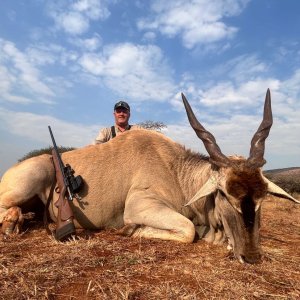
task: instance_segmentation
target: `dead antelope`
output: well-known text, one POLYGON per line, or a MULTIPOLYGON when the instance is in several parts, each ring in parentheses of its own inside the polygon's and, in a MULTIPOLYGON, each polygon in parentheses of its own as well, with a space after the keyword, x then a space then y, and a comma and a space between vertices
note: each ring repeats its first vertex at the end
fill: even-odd
MULTIPOLYGON (((207 242, 222 243, 228 240, 238 260, 253 263, 257 261, 261 255, 259 244, 259 231, 261 204, 268 192, 298 202, 298 201, 263 176, 261 168, 265 162, 264 153, 265 142, 272 124, 270 91, 266 95, 263 120, 252 140, 249 158, 225 156, 219 148, 213 135, 206 130, 196 119, 184 95, 182 96, 191 126, 206 147, 209 157, 188 150, 159 133, 143 130, 128 132, 104 144, 90 146, 64 153, 62 157, 64 163, 69 164, 84 178, 85 184, 80 194, 81 200, 74 200, 71 204, 76 220, 75 224, 77 228, 101 229, 106 228, 117 228, 121 234, 136 237, 152 238, 190 243, 195 239, 195 227, 202 229, 201 235, 207 242)), ((14 207, 20 207, 37 195, 45 204, 55 180, 55 172, 49 155, 42 155, 17 164, 4 173, 0 186, 0 222, 4 221, 1 230, 8 234, 18 227, 19 216, 9 219, 10 211, 22 213, 14 207)), ((55 205, 50 205, 50 216, 55 222, 57 212, 55 205)), ((55 192, 49 196, 55 200, 59 197, 55 192)))

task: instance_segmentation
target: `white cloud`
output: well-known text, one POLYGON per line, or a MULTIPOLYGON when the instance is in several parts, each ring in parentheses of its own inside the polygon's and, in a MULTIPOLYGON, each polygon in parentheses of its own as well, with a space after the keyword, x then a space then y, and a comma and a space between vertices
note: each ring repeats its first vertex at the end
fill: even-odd
POLYGON ((152 42, 156 39, 156 35, 155 32, 150 31, 146 32, 143 36, 143 40, 145 41, 152 42))
POLYGON ((107 19, 110 15, 110 13, 106 6, 107 5, 107 1, 99 0, 79 0, 72 5, 72 8, 76 11, 86 14, 90 19, 95 20, 103 20, 107 19))
POLYGON ((88 19, 87 19, 79 13, 75 12, 66 12, 68 13, 63 13, 58 16, 57 15, 56 21, 57 25, 63 29, 68 33, 75 35, 79 35, 87 31, 89 27, 89 23, 88 19))
POLYGON ((299 84, 300 80, 300 69, 296 70, 292 77, 282 82, 283 89, 286 93, 286 98, 285 100, 289 102, 291 101, 296 102, 300 104, 299 98, 300 94, 300 88, 299 84))
POLYGON ((94 36, 90 38, 82 39, 78 38, 70 39, 70 42, 77 47, 81 48, 90 52, 97 51, 95 50, 99 49, 102 44, 102 40, 101 38, 98 34, 94 34, 94 36))
POLYGON ((9 93, 5 93, 1 95, 3 99, 4 99, 12 103, 21 104, 28 104, 34 102, 30 99, 22 96, 14 95, 9 93))
POLYGON ((105 47, 102 54, 98 54, 92 53, 83 55, 79 62, 83 69, 87 72, 97 76, 101 76, 108 87, 117 93, 122 95, 126 95, 140 101, 150 99, 158 101, 163 101, 170 98, 174 93, 175 88, 172 82, 171 76, 172 72, 165 61, 160 48, 151 45, 143 46, 126 43, 127 44, 112 45, 105 47))
POLYGON ((103 61, 102 57, 94 53, 87 53, 89 54, 85 54, 79 59, 79 63, 81 66, 85 71, 94 75, 104 75, 105 64, 103 61))
POLYGON ((221 40, 230 38, 236 33, 238 29, 232 26, 227 25, 221 20, 225 17, 230 17, 240 14, 250 0, 226 0, 222 1, 216 0, 181 0, 165 1, 155 0, 151 7, 154 15, 146 19, 140 19, 137 24, 140 30, 156 30, 169 37, 181 36, 184 45, 188 48, 192 48, 197 44, 201 44, 217 42, 221 40))
POLYGON ((280 84, 278 80, 270 78, 271 79, 265 79, 257 78, 256 80, 250 81, 245 82, 238 86, 234 86, 232 82, 221 82, 215 86, 203 92, 200 102, 204 105, 209 106, 213 106, 217 108, 218 105, 221 110, 223 110, 225 105, 232 105, 234 104, 236 108, 240 108, 242 106, 245 110, 245 108, 250 106, 255 107, 258 101, 260 102, 268 87, 272 90, 277 90, 280 84), (220 107, 221 104, 224 107, 220 107))
POLYGON ((107 7, 107 1, 99 0, 80 0, 75 2, 70 2, 66 1, 53 3, 49 2, 50 7, 49 12, 50 15, 54 20, 58 29, 62 29, 68 34, 76 36, 76 35, 80 35, 88 31, 90 27, 90 21, 103 20, 107 19, 109 17, 110 13, 107 7))
POLYGON ((64 66, 77 60, 79 55, 76 51, 71 50, 67 50, 67 49, 59 45, 51 43, 47 44, 40 43, 38 44, 31 44, 25 51, 24 55, 26 55, 28 62, 30 62, 32 66, 37 67, 59 64, 59 63, 64 66))
POLYGON ((0 97, 5 100, 14 103, 27 104, 33 101, 23 96, 20 96, 12 94, 11 91, 13 89, 13 85, 16 81, 17 80, 15 76, 11 73, 9 71, 5 66, 0 66, 0 97))
POLYGON ((99 125, 95 126, 85 126, 81 124, 70 123, 53 117, 48 115, 43 115, 25 112, 16 112, 0 108, 0 117, 1 121, 4 125, 3 127, 7 129, 11 134, 24 137, 30 141, 32 141, 50 145, 51 141, 47 126, 50 125, 55 136, 58 145, 78 147, 81 147, 92 143, 93 139, 96 135, 99 125))
POLYGON ((242 55, 210 70, 210 77, 206 78, 206 83, 202 85, 200 90, 197 86, 196 80, 188 74, 184 74, 181 81, 180 86, 188 97, 204 106, 208 108, 212 108, 217 112, 227 113, 233 106, 236 111, 240 110, 257 107, 257 104, 261 102, 268 88, 270 88, 273 93, 279 91, 281 88, 282 82, 275 78, 267 77, 268 73, 268 65, 260 60, 254 55, 242 55), (226 82, 223 78, 227 78, 226 82))
POLYGON ((28 61, 30 61, 33 65, 37 66, 41 66, 53 64, 56 62, 57 58, 52 51, 49 51, 49 44, 48 47, 41 47, 29 46, 31 47, 27 49, 26 53, 28 57, 28 61))
POLYGON ((46 99, 55 95, 53 90, 41 80, 41 76, 39 70, 33 66, 28 56, 17 49, 14 43, 0 39, 0 76, 4 79, 2 84, 0 84, 0 89, 5 93, 1 95, 3 99, 14 102, 25 103, 32 101, 25 96, 24 93, 37 95, 41 98, 46 99), (23 94, 21 96, 15 94, 17 93, 23 94))
MULTIPOLYGON (((208 87, 204 85, 200 89, 194 79, 194 78, 186 76, 182 78, 182 80, 179 85, 179 91, 171 101, 171 103, 176 110, 181 111, 183 110, 181 96, 181 92, 184 94, 194 108, 195 113, 203 111, 209 112, 215 114, 219 118, 223 116, 227 116, 233 112, 235 113, 247 110, 256 111, 257 107, 259 107, 264 99, 268 87, 274 92, 278 90, 281 82, 272 78, 265 78, 267 79, 257 78, 252 81, 247 81, 237 84, 231 81, 221 81, 212 85, 211 83, 208 87)), ((209 115, 205 114, 205 119, 209 120, 209 115)))
POLYGON ((2 94, 7 92, 11 89, 12 85, 12 84, 16 79, 16 77, 12 74, 9 71, 5 66, 0 65, 0 93, 2 94))
POLYGON ((219 65, 211 70, 211 74, 215 77, 219 77, 223 78, 225 76, 230 78, 234 80, 234 82, 240 83, 255 77, 260 76, 263 74, 268 74, 269 66, 264 62, 260 60, 257 56, 253 55, 241 55, 230 60, 225 63, 219 65))

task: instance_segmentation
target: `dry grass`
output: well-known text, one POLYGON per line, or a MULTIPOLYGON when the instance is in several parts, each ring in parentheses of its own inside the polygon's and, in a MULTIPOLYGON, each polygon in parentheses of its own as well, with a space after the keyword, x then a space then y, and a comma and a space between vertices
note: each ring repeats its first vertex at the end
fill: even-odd
POLYGON ((82 232, 79 239, 60 244, 45 233, 40 222, 27 223, 28 230, 21 235, 5 239, 1 235, 0 248, 0 299, 158 299, 300 299, 300 230, 299 219, 300 207, 285 200, 268 200, 264 203, 262 217, 261 242, 265 258, 257 265, 241 264, 234 259, 224 246, 214 246, 201 241, 188 245, 173 242, 135 239, 118 236, 113 231, 91 232, 82 232))

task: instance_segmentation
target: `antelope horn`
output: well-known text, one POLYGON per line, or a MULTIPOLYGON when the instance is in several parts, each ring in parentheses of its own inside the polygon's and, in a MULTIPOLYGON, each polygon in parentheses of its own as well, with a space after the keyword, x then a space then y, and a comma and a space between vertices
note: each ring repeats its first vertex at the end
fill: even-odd
POLYGON ((207 181, 201 188, 188 203, 183 206, 188 206, 206 196, 215 192, 218 188, 218 180, 216 176, 211 175, 209 179, 207 181))
POLYGON ((268 192, 276 196, 282 197, 295 202, 296 203, 300 204, 300 200, 298 200, 296 199, 286 192, 281 188, 277 185, 264 176, 263 177, 264 181, 268 184, 268 192))
POLYGON ((203 127, 199 122, 195 116, 186 98, 182 92, 181 94, 182 98, 187 114, 191 127, 192 127, 197 135, 202 141, 210 157, 210 161, 217 165, 217 166, 222 167, 230 166, 232 164, 231 162, 221 151, 215 140, 214 136, 203 127))
POLYGON ((260 125, 257 131, 254 135, 251 142, 251 146, 249 158, 247 160, 247 164, 252 167, 262 167, 266 162, 264 158, 263 159, 265 147, 265 140, 268 136, 273 122, 271 105, 271 101, 270 90, 268 89, 266 94, 264 107, 264 111, 263 120, 260 125))

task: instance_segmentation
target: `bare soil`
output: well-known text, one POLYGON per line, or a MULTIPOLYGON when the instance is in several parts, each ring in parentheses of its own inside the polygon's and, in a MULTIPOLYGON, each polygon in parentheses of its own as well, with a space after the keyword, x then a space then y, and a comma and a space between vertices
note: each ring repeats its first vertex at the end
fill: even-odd
POLYGON ((274 198, 266 200, 263 205, 261 236, 261 243, 264 256, 261 262, 255 265, 240 264, 224 246, 212 245, 200 240, 192 244, 184 244, 166 241, 138 239, 119 236, 113 230, 97 232, 82 231, 77 239, 63 243, 55 241, 53 237, 45 232, 41 221, 31 221, 25 224, 25 231, 20 235, 7 238, 0 234, 0 299, 146 299, 296 299, 300 299, 300 206, 288 201, 274 198))

